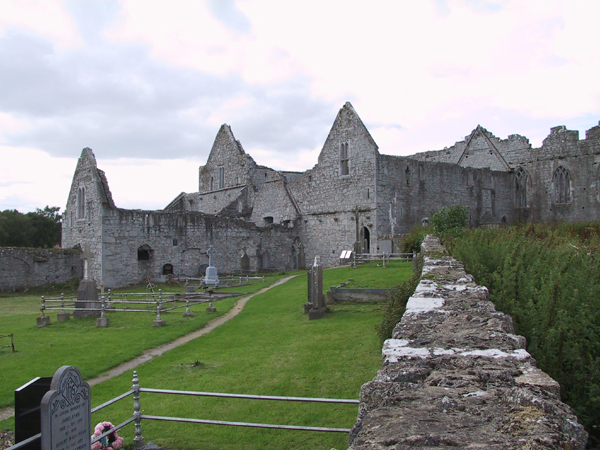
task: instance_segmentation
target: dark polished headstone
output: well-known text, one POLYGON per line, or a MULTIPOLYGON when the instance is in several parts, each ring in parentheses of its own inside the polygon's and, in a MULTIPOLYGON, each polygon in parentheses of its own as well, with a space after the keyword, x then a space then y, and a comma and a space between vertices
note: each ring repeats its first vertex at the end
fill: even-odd
MULTIPOLYGON (((52 377, 37 377, 15 390, 15 443, 21 442, 41 432, 40 423, 40 404, 43 397, 50 388, 52 377)), ((37 440, 20 448, 26 450, 41 450, 41 440, 37 440)))

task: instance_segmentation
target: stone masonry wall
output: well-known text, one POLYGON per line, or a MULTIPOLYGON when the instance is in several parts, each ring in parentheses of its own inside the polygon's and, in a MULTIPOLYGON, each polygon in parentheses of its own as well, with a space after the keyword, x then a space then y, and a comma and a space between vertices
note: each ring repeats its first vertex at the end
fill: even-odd
POLYGON ((85 148, 79 158, 68 198, 62 225, 62 248, 71 248, 80 244, 83 256, 88 258, 90 278, 101 280, 102 266, 102 248, 101 239, 103 231, 103 218, 106 210, 114 206, 111 194, 104 173, 97 168, 95 157, 91 149, 85 148), (85 202, 82 215, 79 210, 78 203, 80 198, 85 202), (83 189, 84 194, 82 198, 80 189, 83 189))
POLYGON ((312 169, 297 177, 295 181, 289 183, 289 188, 302 213, 302 241, 305 246, 307 262, 313 260, 316 255, 320 255, 323 264, 332 265, 339 261, 341 250, 354 250, 354 245, 357 241, 362 245, 364 229, 368 230, 371 249, 376 249, 378 228, 376 212, 377 166, 378 148, 362 122, 351 105, 347 102, 339 112, 319 156, 318 164, 312 169), (348 174, 341 174, 341 144, 347 144, 348 174))
POLYGON ((412 227, 421 224, 422 218, 429 218, 442 208, 454 205, 461 205, 470 207, 471 225, 475 226, 482 224, 506 222, 513 220, 513 174, 485 169, 464 168, 454 164, 429 164, 411 159, 394 156, 381 155, 379 160, 378 215, 379 233, 383 235, 405 233, 412 227))
POLYGON ((247 184, 250 180, 250 174, 252 170, 256 165, 252 158, 245 153, 240 142, 236 140, 229 125, 223 124, 217 134, 206 165, 199 168, 199 192, 203 193, 225 188, 229 188, 247 184), (220 186, 220 169, 223 169, 224 186, 220 186))
POLYGON ((81 257, 81 251, 77 249, 48 249, 26 248, 0 248, 0 291, 19 291, 52 283, 64 283, 73 278, 81 279, 83 275, 83 263, 81 257))
POLYGON ((444 250, 437 239, 426 237, 422 249, 425 260, 421 280, 415 292, 408 302, 406 312, 383 347, 383 364, 376 377, 361 388, 358 420, 351 433, 349 450, 390 450, 461 448, 512 449, 528 450, 547 449, 584 450, 588 436, 570 408, 560 401, 560 386, 537 367, 535 361, 525 349, 525 338, 515 335, 511 317, 497 311, 489 300, 487 288, 476 285, 460 263, 449 257, 441 256, 444 250))
POLYGON ((284 178, 280 175, 279 179, 265 183, 260 191, 256 194, 251 216, 250 221, 260 225, 265 225, 265 217, 271 217, 273 222, 277 224, 284 224, 288 226, 293 226, 293 222, 298 218, 299 214, 286 188, 284 178))
POLYGON ((103 271, 103 282, 106 287, 124 286, 144 282, 146 278, 155 279, 162 277, 164 264, 171 264, 175 275, 201 278, 208 263, 207 249, 212 246, 215 251, 214 262, 220 273, 233 273, 240 270, 242 256, 245 252, 249 258, 251 271, 260 268, 292 268, 293 230, 276 225, 261 229, 252 223, 228 217, 207 215, 200 213, 170 213, 158 211, 147 211, 115 209, 108 211, 104 218, 103 271), (138 251, 141 247, 150 251, 150 260, 138 260, 138 251))

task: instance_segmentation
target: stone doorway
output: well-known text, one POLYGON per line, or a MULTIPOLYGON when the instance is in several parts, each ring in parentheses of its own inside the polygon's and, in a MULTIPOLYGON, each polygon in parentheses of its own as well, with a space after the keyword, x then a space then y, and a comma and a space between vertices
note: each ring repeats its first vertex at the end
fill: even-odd
POLYGON ((370 240, 370 232, 369 230, 366 226, 361 229, 361 239, 362 253, 371 253, 370 240))

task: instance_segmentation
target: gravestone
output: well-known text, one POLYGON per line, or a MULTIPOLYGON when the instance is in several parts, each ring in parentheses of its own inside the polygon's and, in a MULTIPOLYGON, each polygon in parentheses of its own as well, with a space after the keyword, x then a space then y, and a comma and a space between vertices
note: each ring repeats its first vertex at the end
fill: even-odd
POLYGON ((43 397, 41 403, 41 431, 42 435, 41 442, 43 450, 90 450, 91 446, 90 442, 91 428, 90 388, 88 383, 82 381, 81 375, 78 369, 72 366, 63 366, 57 370, 52 379, 50 389, 43 397))
POLYGON ((209 265, 206 269, 204 281, 205 285, 218 285, 219 281, 217 272, 217 268, 213 266, 213 256, 216 252, 211 245, 207 251, 209 258, 209 265))
MULTIPOLYGON (((36 435, 41 432, 40 407, 41 401, 43 397, 50 388, 52 377, 37 377, 26 383, 15 390, 15 443, 18 443, 36 435)), ((20 448, 24 450, 41 450, 41 440, 36 440, 20 448)))
POLYGON ((100 316, 100 312, 101 304, 98 300, 98 293, 96 284, 94 280, 89 278, 89 267, 88 258, 84 259, 84 279, 80 281, 77 293, 77 300, 81 300, 75 302, 75 310, 73 313, 73 317, 78 318, 93 317, 100 316))
POLYGON ((322 318, 325 312, 328 312, 328 308, 325 307, 325 299, 323 293, 323 267, 320 262, 320 257, 316 255, 313 265, 309 270, 308 275, 308 301, 304 307, 309 316, 309 320, 313 320, 322 318))

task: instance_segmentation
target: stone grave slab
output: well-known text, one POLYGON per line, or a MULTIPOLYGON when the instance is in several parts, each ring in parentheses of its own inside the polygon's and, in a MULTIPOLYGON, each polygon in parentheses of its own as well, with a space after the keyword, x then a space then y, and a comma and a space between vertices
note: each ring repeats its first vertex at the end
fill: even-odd
POLYGON ((41 416, 42 450, 90 450, 91 422, 90 384, 82 381, 81 375, 78 369, 72 366, 61 366, 52 378, 50 389, 43 397, 41 403, 41 416))

